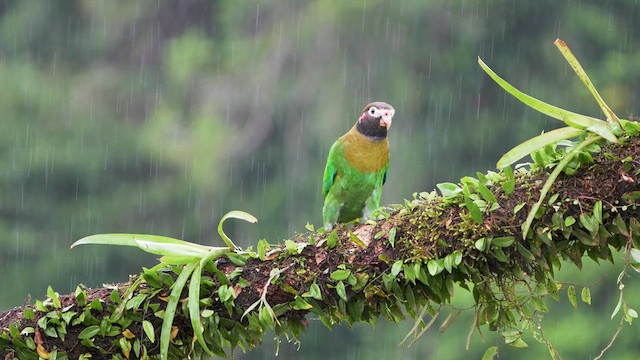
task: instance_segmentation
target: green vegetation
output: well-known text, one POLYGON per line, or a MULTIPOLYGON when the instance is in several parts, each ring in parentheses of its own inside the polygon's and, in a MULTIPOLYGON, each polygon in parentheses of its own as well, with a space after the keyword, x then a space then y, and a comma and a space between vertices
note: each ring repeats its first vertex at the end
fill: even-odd
MULTIPOLYGON (((518 159, 530 154, 536 163, 517 177, 509 166, 500 173, 478 173, 478 178, 464 177, 459 184, 439 184, 443 196, 426 192, 390 212, 378 211, 377 218, 353 229, 342 225, 331 231, 306 226, 310 232, 273 249, 262 239, 257 245, 257 251, 239 249, 221 229, 227 217, 257 222, 254 216, 237 210, 226 214, 219 223, 218 232, 227 247, 210 247, 161 236, 132 234, 107 234, 88 236, 72 245, 99 244, 131 246, 161 256, 159 265, 142 273, 122 294, 115 289, 107 298, 94 298, 89 305, 87 293, 77 288, 74 300, 63 309, 59 296, 49 287, 47 305, 39 301, 8 322, 8 330, 0 333, 0 345, 25 358, 89 358, 100 355, 110 358, 142 358, 180 359, 207 355, 225 357, 238 346, 245 351, 259 345, 266 329, 275 330, 279 343, 281 335, 298 342, 308 313, 315 314, 328 329, 339 323, 369 322, 375 325, 381 317, 398 323, 408 315, 416 322, 400 344, 414 345, 445 311, 449 314, 438 327, 443 333, 464 310, 450 305, 456 285, 473 294, 474 320, 467 338, 467 349, 472 334, 485 328, 499 332, 507 344, 519 349, 529 347, 523 336, 525 332, 546 346, 553 360, 562 357, 545 335, 540 321, 547 311, 546 297, 558 298, 563 285, 555 279, 555 271, 561 267, 561 260, 574 262, 581 269, 584 254, 596 261, 612 261, 612 250, 625 249, 624 267, 618 278, 620 298, 611 316, 612 320, 622 309, 620 325, 598 359, 611 347, 625 321, 631 325, 638 314, 625 299, 623 279, 629 266, 640 267, 640 223, 635 216, 635 180, 606 194, 597 193, 588 179, 597 178, 611 187, 620 172, 640 173, 638 166, 628 166, 640 129, 639 123, 618 119, 606 105, 564 43, 559 40, 563 52, 610 119, 609 124, 545 104, 521 93, 496 75, 480 60, 480 64, 503 88, 541 111, 551 110, 570 126, 579 126, 581 142, 565 142, 565 147, 556 151, 557 143, 539 135, 506 155, 518 159), (540 198, 531 208, 519 231, 516 225, 523 222, 516 214, 536 197, 540 198), (99 322, 90 310, 103 310, 102 302, 110 307, 99 322), (162 320, 158 349, 152 321, 162 320), (40 329, 49 337, 63 342, 54 345, 42 340, 40 329), (553 188, 555 193, 542 208, 544 197, 553 188), (531 153, 523 153, 534 142, 541 144, 531 153), (75 339, 66 336, 72 330, 81 329, 75 339), (532 190, 545 178, 539 193, 532 190), (614 148, 604 140, 622 145, 614 148), (583 208, 593 202, 590 213, 583 208), (523 241, 515 241, 520 230, 523 241), (589 153, 604 154, 594 159, 589 153)), ((566 286, 566 294, 572 306, 577 309, 576 285, 566 286)), ((591 289, 585 285, 580 292, 583 303, 591 304, 591 289)), ((482 359, 493 359, 499 352, 498 345, 487 348, 482 359)))
MULTIPOLYGON (((118 248, 88 247, 67 251, 72 241, 95 233, 152 233, 209 245, 218 240, 214 224, 230 209, 243 209, 261 218, 258 225, 228 224, 227 233, 242 248, 276 243, 304 231, 304 223, 320 224, 322 166, 332 141, 351 126, 362 106, 370 100, 386 100, 398 109, 391 138, 392 163, 382 203, 398 203, 419 191, 490 168, 507 149, 557 125, 508 97, 480 71, 475 61, 479 55, 513 85, 546 101, 598 117, 590 95, 549 44, 558 35, 570 43, 609 105, 621 115, 637 112, 639 72, 635 60, 640 54, 638 10, 634 1, 607 3, 597 0, 574 2, 537 1, 499 2, 368 1, 364 3, 321 1, 182 1, 176 4, 146 0, 127 3, 25 0, 4 3, 0 17, 0 106, 3 116, 0 134, 1 189, 0 216, 0 309, 22 305, 28 293, 43 299, 48 284, 61 293, 72 293, 79 282, 95 288, 139 272, 141 263, 151 269, 157 260, 118 248)), ((409 348, 397 346, 415 323, 344 327, 328 331, 312 316, 298 352, 296 344, 280 343, 281 357, 348 359, 385 356, 389 358, 480 358, 485 348, 503 341, 489 332, 470 337, 471 351, 463 351, 465 339, 453 335, 467 332, 475 317, 463 311, 444 336, 431 329, 409 348)), ((570 301, 544 303, 564 316, 544 318, 545 335, 565 358, 593 358, 606 346, 619 323, 607 320, 620 298, 615 279, 625 260, 625 253, 611 253, 618 266, 585 264, 581 273, 566 264, 556 275, 566 286, 575 285, 576 297, 589 284, 592 306, 575 311, 570 301)), ((608 355, 615 359, 634 358, 639 350, 633 331, 622 331, 608 355)), ((501 356, 538 359, 548 351, 525 333, 530 349, 515 355, 501 346, 501 356)), ((276 343, 266 335, 263 346, 235 358, 271 358, 276 343)), ((552 164, 566 149, 544 147, 532 161, 552 164)), ((458 290, 451 303, 462 309, 473 305, 473 295, 458 290)), ((595 144, 569 163, 565 171, 597 155, 595 144)), ((581 213, 563 214, 562 221, 591 224, 581 213)), ((626 282, 625 299, 640 296, 632 280, 626 282)), ((480 190, 468 192, 472 202, 487 201, 480 190)), ((514 186, 520 170, 513 169, 513 178, 502 184, 505 191, 514 186)), ((552 187, 541 207, 547 208, 556 193, 552 187)), ((403 240, 398 227, 392 237, 397 247, 403 240)), ((524 216, 530 209, 523 204, 515 215, 524 216)), ((439 325, 446 316, 442 313, 433 324, 439 325)), ((465 179, 474 190, 475 180, 465 179)), ((632 168, 634 159, 623 159, 632 168)), ((565 199, 560 194, 551 204, 565 199)))

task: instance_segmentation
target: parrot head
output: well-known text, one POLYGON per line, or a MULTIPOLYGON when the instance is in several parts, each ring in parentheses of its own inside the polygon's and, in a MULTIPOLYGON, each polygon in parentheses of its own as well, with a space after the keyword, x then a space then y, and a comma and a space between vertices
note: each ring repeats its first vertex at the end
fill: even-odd
POLYGON ((392 123, 392 119, 395 113, 395 109, 390 105, 384 102, 372 102, 364 107, 363 111, 358 120, 356 128, 360 133, 372 139, 379 140, 386 138, 388 129, 389 129, 392 123))

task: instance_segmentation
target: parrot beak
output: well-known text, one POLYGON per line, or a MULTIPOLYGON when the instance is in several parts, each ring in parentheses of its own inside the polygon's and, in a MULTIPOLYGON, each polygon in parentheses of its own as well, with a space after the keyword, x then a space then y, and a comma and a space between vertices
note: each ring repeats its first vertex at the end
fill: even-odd
POLYGON ((382 117, 381 117, 379 125, 388 129, 391 127, 392 121, 395 111, 392 109, 388 110, 384 110, 382 117))

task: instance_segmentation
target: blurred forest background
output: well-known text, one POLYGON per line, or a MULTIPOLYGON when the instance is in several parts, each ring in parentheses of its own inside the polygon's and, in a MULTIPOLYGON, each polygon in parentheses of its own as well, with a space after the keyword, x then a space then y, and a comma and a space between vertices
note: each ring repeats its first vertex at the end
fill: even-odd
MULTIPOLYGON (((333 141, 351 127, 365 103, 379 99, 395 105, 396 114, 390 134, 392 161, 382 203, 399 203, 417 191, 430 191, 438 183, 496 168, 495 161, 513 145, 560 124, 532 111, 506 95, 478 68, 479 55, 498 73, 524 91, 553 104, 601 118, 595 102, 552 44, 557 36, 568 42, 607 102, 622 118, 638 112, 640 93, 640 3, 636 0, 411 1, 361 0, 274 1, 194 0, 169 1, 3 0, 0 7, 0 311, 23 303, 28 294, 42 299, 49 284, 62 294, 72 291, 79 282, 92 287, 122 280, 157 261, 135 249, 96 246, 69 250, 70 243, 86 235, 108 232, 154 233, 202 243, 221 245, 214 229, 223 213, 237 208, 258 216, 259 224, 229 221, 226 230, 240 246, 249 246, 264 237, 273 244, 305 230, 306 222, 321 226, 321 179, 327 153, 333 141)), ((444 334, 432 329, 410 349, 397 346, 413 323, 342 326, 329 331, 311 317, 299 351, 294 343, 282 343, 279 359, 444 359, 479 358, 486 348, 503 341, 485 328, 484 339, 474 333, 471 351, 463 350, 473 314, 465 312, 444 334)), ((620 265, 588 263, 582 272, 567 264, 559 278, 592 287, 593 305, 573 310, 565 296, 558 304, 548 301, 552 313, 543 320, 545 333, 566 359, 594 358, 610 339, 618 321, 608 320, 617 300, 616 278, 620 265)), ((636 360, 640 353, 640 332, 636 324, 626 326, 607 358, 636 360)), ((515 350, 501 344, 501 358, 536 359, 548 357, 547 349, 529 337, 529 350, 515 350)), ((269 334, 261 347, 236 359, 274 359, 276 344, 269 334)), ((640 307, 637 275, 627 281, 626 295, 632 306, 640 307)), ((459 289, 455 303, 462 307, 470 304, 469 294, 459 289)))

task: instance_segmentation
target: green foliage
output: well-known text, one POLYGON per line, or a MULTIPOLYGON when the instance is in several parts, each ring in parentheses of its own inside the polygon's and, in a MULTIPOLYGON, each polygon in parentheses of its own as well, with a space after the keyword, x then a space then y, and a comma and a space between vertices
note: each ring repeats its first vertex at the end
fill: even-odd
MULTIPOLYGON (((147 252, 164 256, 159 260, 166 265, 184 265, 172 286, 172 290, 165 311, 160 336, 160 356, 163 360, 168 358, 170 341, 171 343, 173 321, 183 289, 189 279, 189 295, 187 304, 195 339, 207 354, 214 355, 205 342, 203 325, 200 318, 200 291, 203 268, 222 256, 226 256, 235 264, 242 267, 246 262, 242 255, 234 252, 241 251, 223 231, 223 225, 227 218, 241 219, 253 223, 257 222, 256 218, 250 214, 238 210, 229 212, 222 217, 218 225, 218 233, 228 247, 224 248, 204 246, 176 239, 161 236, 134 234, 103 234, 86 237, 75 242, 71 247, 90 244, 119 245, 137 247, 147 252)), ((226 303, 232 298, 232 290, 224 285, 218 289, 221 300, 226 303)), ((49 287, 48 296, 60 307, 59 302, 49 287)), ((153 327, 148 331, 148 323, 144 329, 148 336, 151 331, 153 335, 153 327)), ((97 334, 81 334, 87 339, 97 334)), ((128 357, 128 353, 124 355, 128 357)))
MULTIPOLYGON (((219 219, 227 208, 243 208, 260 215, 261 225, 248 228, 232 225, 226 231, 243 248, 263 237, 272 243, 302 230, 306 221, 319 223, 318 178, 328 145, 350 125, 362 103, 378 97, 403 105, 392 140, 392 168, 385 192, 385 203, 400 202, 415 189, 431 189, 435 182, 452 180, 488 167, 510 146, 554 124, 524 109, 479 74, 475 61, 478 53, 521 89, 569 108, 584 109, 590 98, 547 44, 559 33, 569 37, 585 68, 598 70, 591 77, 612 107, 626 113, 635 112, 640 70, 636 63, 640 27, 634 2, 558 1, 488 2, 483 4, 423 1, 392 2, 368 1, 366 8, 355 2, 320 1, 308 4, 297 1, 266 2, 198 1, 171 3, 151 1, 117 2, 23 1, 6 2, 0 20, 2 108, 1 159, 6 168, 0 177, 3 192, 0 231, 0 265, 8 290, 0 293, 0 305, 5 309, 22 304, 26 293, 41 297, 49 284, 62 293, 71 292, 78 281, 91 286, 122 279, 155 261, 154 256, 104 247, 87 247, 68 253, 68 244, 88 234, 109 232, 154 233, 210 245, 217 233, 210 219, 219 219)), ((375 331, 365 326, 324 331, 312 321, 309 339, 300 351, 283 342, 281 356, 314 358, 316 352, 337 358, 362 357, 479 358, 487 344, 461 355, 458 336, 431 336, 407 350, 394 346, 402 339, 394 324, 377 323, 375 331), (320 346, 340 340, 335 349, 320 346)), ((593 329, 604 325, 599 317, 581 314, 552 320, 559 330, 551 334, 566 351, 565 358, 589 358, 601 340, 594 333, 575 338, 569 325, 593 329)), ((605 309, 607 319, 613 307, 605 306, 607 281, 593 285, 594 310, 605 309)), ((636 340, 622 332, 614 359, 633 352, 636 340)), ((269 343, 243 358, 264 358, 274 354, 269 343)), ((500 356, 540 358, 547 351, 512 354, 501 347, 500 356)), ((565 222, 579 221, 579 211, 562 215, 565 222)), ((167 278, 152 271, 145 274, 151 282, 167 278)), ((464 333, 457 325, 466 321, 457 320, 447 334, 464 333)), ((590 267, 594 278, 606 270, 590 267)), ((631 285, 626 296, 639 297, 631 285)), ((265 249, 266 258, 281 254, 265 249)), ((529 210, 523 202, 518 217, 529 210)), ((397 246, 402 243, 402 231, 398 229, 397 246)), ((629 193, 630 204, 638 194, 629 193)))
MULTIPOLYGON (((517 146, 502 157, 498 162, 498 168, 503 168, 530 154, 537 165, 546 166, 538 149, 548 149, 559 141, 581 136, 591 131, 591 135, 559 157, 554 169, 549 176, 540 192, 539 200, 532 207, 522 228, 523 238, 526 238, 532 223, 547 193, 560 173, 565 170, 576 156, 584 149, 602 137, 614 143, 619 141, 613 133, 622 131, 620 120, 604 101, 601 97, 578 61, 565 43, 558 38, 555 43, 560 51, 595 98, 605 115, 611 127, 607 126, 606 122, 565 110, 545 103, 521 92, 498 76, 478 57, 478 61, 481 67, 502 87, 509 93, 537 111, 565 122, 570 127, 558 129, 531 139, 517 146)), ((476 221, 481 221, 481 216, 477 210, 469 209, 476 221)), ((571 171, 575 172, 575 166, 570 166, 571 171)))

